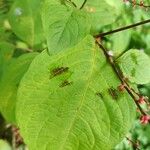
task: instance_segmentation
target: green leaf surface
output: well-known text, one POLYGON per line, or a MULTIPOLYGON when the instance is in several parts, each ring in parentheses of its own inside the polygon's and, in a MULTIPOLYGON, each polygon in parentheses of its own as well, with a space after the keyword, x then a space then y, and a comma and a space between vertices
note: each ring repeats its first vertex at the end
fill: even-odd
POLYGON ((15 122, 15 111, 16 99, 17 91, 20 81, 22 78, 24 74, 27 70, 34 57, 38 54, 36 53, 32 53, 30 54, 25 54, 21 56, 16 59, 11 60, 11 61, 6 67, 3 73, 2 78, 0 84, 0 111, 8 122, 15 122))
POLYGON ((142 51, 134 49, 132 49, 128 51, 120 57, 117 61, 117 62, 119 65, 125 77, 126 77, 132 82, 138 84, 145 84, 150 83, 150 57, 147 55, 142 51))
POLYGON ((12 149, 9 144, 5 141, 4 140, 0 140, 0 150, 12 150, 12 149))
MULTIPOLYGON (((128 30, 126 31, 119 32, 116 34, 111 34, 113 35, 109 36, 109 40, 110 40, 112 44, 110 44, 112 45, 108 48, 112 50, 115 56, 118 56, 126 50, 130 42, 132 33, 132 30, 128 30)), ((112 29, 108 29, 110 30, 113 30, 119 28, 117 27, 125 26, 131 24, 131 22, 129 18, 126 13, 127 12, 122 12, 125 14, 121 16, 123 17, 122 18, 118 20, 112 25, 112 29)))
POLYGON ((112 49, 115 55, 117 56, 121 54, 121 53, 125 51, 130 41, 131 34, 129 33, 131 32, 129 32, 123 31, 125 32, 121 32, 117 34, 112 35, 110 39, 111 39, 112 43, 112 49))
POLYGON ((3 59, 1 54, 0 57, 0 81, 1 79, 1 78, 3 70, 3 59))
POLYGON ((49 52, 51 54, 56 53, 67 48, 71 47, 75 45, 87 35, 90 31, 91 23, 90 25, 89 19, 86 13, 82 11, 65 6, 55 2, 54 4, 48 0, 46 0, 44 5, 43 7, 43 11, 42 15, 43 25, 45 32, 45 34, 47 41, 49 52))
POLYGON ((14 45, 11 44, 7 42, 0 42, 0 80, 2 75, 2 74, 5 67, 5 66, 12 57, 13 53, 14 53, 14 49, 15 49, 14 45))
POLYGON ((120 93, 117 88, 120 83, 113 70, 106 60, 105 56, 102 51, 95 44, 95 42, 91 36, 89 36, 73 48, 62 51, 56 55, 52 56, 49 56, 47 51, 44 51, 34 59, 27 72, 20 83, 17 99, 17 107, 16 111, 17 115, 17 122, 20 128, 21 133, 30 150, 106 150, 111 150, 117 143, 121 141, 130 128, 135 116, 135 106, 133 102, 126 92, 120 93))
POLYGON ((14 52, 15 46, 7 42, 0 42, 0 54, 3 58, 5 62, 6 61, 9 60, 12 56, 14 52))
MULTIPOLYGON (((106 25, 110 24, 114 22, 121 12, 122 8, 122 3, 120 3, 120 0, 87 0, 83 8, 82 9, 88 14, 92 25, 91 28, 91 34, 93 35, 98 34, 101 30, 102 27, 106 25)), ((77 6, 78 9, 80 9, 84 2, 84 0, 72 0, 77 6)))
POLYGON ((13 5, 10 11, 9 16, 9 21, 13 31, 20 39, 26 42, 31 46, 33 46, 37 44, 40 44, 44 40, 42 24, 40 13, 42 3, 41 0, 26 0, 20 1, 22 0, 16 0, 13 5))
MULTIPOLYGON (((92 24, 91 31, 92 34, 96 34, 100 32, 101 28, 106 25, 113 23, 116 19, 120 13, 119 8, 121 7, 115 7, 117 6, 117 2, 113 3, 115 2, 108 0, 110 1, 102 0, 87 0, 87 1, 83 9, 89 14, 91 21, 92 24)), ((119 1, 118 3, 120 3, 119 1)))

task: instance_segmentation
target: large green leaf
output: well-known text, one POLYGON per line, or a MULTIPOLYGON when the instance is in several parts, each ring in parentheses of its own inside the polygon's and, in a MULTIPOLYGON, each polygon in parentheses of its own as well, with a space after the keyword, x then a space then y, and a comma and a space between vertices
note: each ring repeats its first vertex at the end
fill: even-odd
POLYGON ((51 1, 47 0, 46 0, 44 5, 43 8, 43 26, 45 30, 45 33, 47 41, 49 52, 51 54, 56 53, 61 50, 71 47, 75 45, 87 35, 90 31, 91 23, 90 25, 89 19, 86 13, 82 11, 70 7, 64 6, 66 5, 57 4, 57 2, 53 3, 51 1))
MULTIPOLYGON (((107 25, 113 23, 120 13, 120 2, 119 0, 113 1, 115 0, 87 0, 87 1, 84 6, 83 9, 88 15, 89 13, 90 19, 92 24, 91 31, 92 34, 96 34, 99 33, 102 27, 102 26, 107 25)), ((80 8, 84 2, 84 0, 72 0, 77 4, 78 8, 80 8)))
POLYGON ((25 54, 21 56, 16 59, 13 59, 6 68, 3 73, 2 78, 0 84, 0 110, 3 115, 8 122, 15 122, 15 109, 16 99, 17 91, 20 81, 24 74, 27 70, 30 64, 33 59, 37 54, 38 53, 32 53, 30 54, 25 54))
POLYGON ((16 0, 13 5, 11 9, 9 14, 9 18, 10 24, 14 33, 21 39, 26 42, 31 46, 41 43, 44 39, 43 32, 42 24, 40 15, 41 7, 42 4, 41 0, 26 0, 20 1, 22 0, 16 0))
POLYGON ((145 84, 150 83, 150 57, 147 55, 142 51, 134 49, 132 49, 128 51, 120 57, 117 61, 117 62, 119 65, 125 77, 126 77, 132 82, 138 84, 145 84))
POLYGON ((80 43, 73 48, 61 52, 51 57, 48 54, 46 50, 35 58, 21 82, 18 92, 18 97, 16 113, 17 113, 17 121, 21 131, 21 133, 30 150, 109 150, 112 148, 123 138, 130 128, 134 118, 135 112, 135 105, 126 92, 121 93, 116 89, 120 83, 113 70, 107 61, 102 51, 95 44, 95 42, 91 36, 88 36, 80 43))

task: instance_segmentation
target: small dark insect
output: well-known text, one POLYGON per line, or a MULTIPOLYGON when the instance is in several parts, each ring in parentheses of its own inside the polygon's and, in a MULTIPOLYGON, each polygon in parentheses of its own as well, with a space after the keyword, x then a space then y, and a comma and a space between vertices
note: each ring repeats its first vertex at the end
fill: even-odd
POLYGON ((69 67, 60 67, 53 69, 51 72, 51 73, 53 77, 58 75, 62 75, 61 74, 68 71, 69 69, 69 67))
POLYGON ((103 97, 102 93, 98 92, 97 91, 96 95, 103 99, 103 97))
POLYGON ((118 98, 118 91, 112 87, 108 89, 108 93, 112 96, 113 99, 117 100, 118 98))
POLYGON ((58 86, 60 87, 64 87, 68 85, 71 85, 73 83, 68 81, 69 80, 65 80, 58 86))

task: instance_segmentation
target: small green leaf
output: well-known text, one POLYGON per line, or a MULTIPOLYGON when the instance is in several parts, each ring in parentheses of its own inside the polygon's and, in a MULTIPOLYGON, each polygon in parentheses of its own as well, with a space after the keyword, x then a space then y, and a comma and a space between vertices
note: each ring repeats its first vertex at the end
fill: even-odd
POLYGON ((82 11, 77 10, 67 6, 59 4, 54 4, 48 0, 45 3, 44 7, 43 5, 43 26, 45 30, 46 40, 47 38, 48 49, 50 54, 56 53, 67 48, 71 47, 75 45, 87 35, 90 31, 91 23, 90 25, 89 19, 86 13, 82 11))
POLYGON ((0 110, 3 115, 8 122, 15 122, 15 109, 16 99, 17 91, 20 81, 27 70, 30 64, 33 59, 37 54, 38 53, 32 53, 30 54, 25 54, 21 56, 16 59, 11 60, 11 61, 6 67, 2 75, 2 78, 0 84, 0 110))
POLYGON ((14 52, 15 46, 7 42, 0 42, 0 54, 3 58, 5 61, 9 60, 12 56, 14 52))
POLYGON ((133 102, 126 92, 121 93, 117 88, 120 83, 120 81, 107 61, 102 51, 95 44, 94 39, 90 36, 88 36, 78 44, 70 49, 67 49, 55 55, 51 56, 48 55, 47 51, 44 51, 34 59, 28 71, 22 79, 18 92, 18 97, 16 113, 17 113, 17 122, 20 128, 21 133, 30 150, 98 150, 111 150, 117 143, 121 141, 130 128, 133 122, 135 113, 135 107, 133 102))
POLYGON ((5 67, 5 66, 12 57, 13 53, 14 53, 14 49, 15 49, 14 45, 11 44, 7 42, 0 42, 0 80, 2 75, 2 74, 5 67))
POLYGON ((33 0, 29 1, 27 0, 19 1, 21 0, 16 0, 13 5, 10 11, 9 16, 9 21, 13 31, 20 39, 26 42, 31 46, 33 46, 37 44, 40 44, 44 40, 42 24, 41 17, 40 18, 41 2, 42 4, 41 0, 33 0))
POLYGON ((128 51, 120 57, 117 61, 117 62, 119 65, 125 77, 126 77, 132 82, 138 84, 145 84, 150 83, 150 57, 147 55, 142 51, 134 49, 132 49, 128 51))

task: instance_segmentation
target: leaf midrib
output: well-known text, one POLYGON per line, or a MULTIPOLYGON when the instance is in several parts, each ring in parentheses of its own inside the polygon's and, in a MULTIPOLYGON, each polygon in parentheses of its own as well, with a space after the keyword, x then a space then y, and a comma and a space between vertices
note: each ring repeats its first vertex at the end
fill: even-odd
POLYGON ((59 35, 59 37, 56 43, 56 45, 59 43, 62 38, 61 38, 65 30, 67 25, 68 25, 70 18, 72 15, 74 11, 72 10, 70 10, 70 15, 67 15, 69 16, 65 18, 67 18, 64 24, 63 29, 59 35))
POLYGON ((59 149, 59 150, 63 150, 64 147, 66 143, 68 137, 74 125, 76 119, 79 114, 80 111, 83 105, 84 99, 85 101, 85 96, 90 84, 90 82, 89 82, 92 76, 95 64, 95 59, 96 61, 95 56, 95 51, 93 48, 93 59, 92 63, 93 61, 91 68, 91 72, 87 81, 88 84, 87 85, 85 89, 85 91, 83 95, 83 97, 80 103, 79 108, 76 112, 75 117, 74 117, 72 122, 69 128, 68 132, 66 136, 67 137, 63 139, 65 140, 61 143, 63 143, 59 149))

